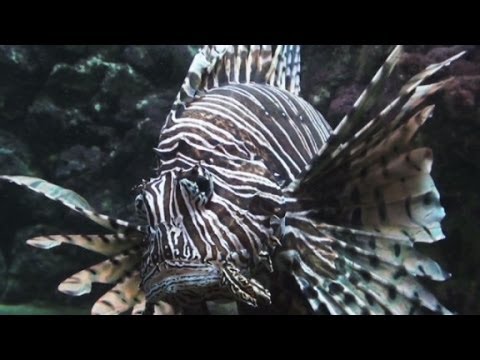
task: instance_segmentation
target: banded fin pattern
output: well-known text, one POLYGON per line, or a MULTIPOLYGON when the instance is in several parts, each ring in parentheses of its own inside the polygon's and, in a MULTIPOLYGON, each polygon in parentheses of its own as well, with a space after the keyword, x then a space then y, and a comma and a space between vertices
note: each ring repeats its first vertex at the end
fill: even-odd
POLYGON ((140 244, 142 239, 141 235, 133 234, 127 237, 114 234, 108 234, 106 235, 54 235, 37 237, 27 240, 27 244, 42 249, 50 249, 58 246, 64 243, 81 247, 106 256, 116 255, 133 247, 140 244))
MULTIPOLYGON (((244 250, 256 260, 265 250, 264 241, 275 232, 281 239, 281 248, 275 259, 276 268, 291 274, 315 313, 326 311, 333 314, 389 314, 422 313, 425 309, 445 314, 450 313, 416 280, 417 275, 439 281, 450 277, 436 262, 423 256, 414 249, 415 242, 432 242, 444 238, 440 224, 445 214, 440 202, 440 196, 430 175, 433 155, 429 148, 412 149, 411 140, 435 109, 427 103, 432 96, 443 89, 449 80, 422 86, 424 81, 461 55, 431 66, 407 82, 396 99, 370 121, 365 115, 373 106, 401 56, 402 47, 396 47, 347 115, 333 132, 311 106, 300 103, 300 47, 295 45, 207 45, 195 57, 163 130, 157 152, 160 157, 159 178, 144 186, 144 203, 138 198, 138 207, 153 225, 151 246, 145 253, 140 242, 146 229, 97 213, 81 196, 40 179, 21 177, 0 177, 33 190, 61 203, 109 230, 111 235, 75 235, 40 237, 29 240, 30 245, 45 249, 68 243, 101 253, 110 258, 66 279, 59 287, 60 291, 77 296, 90 292, 94 282, 112 284, 113 288, 96 301, 92 314, 119 314, 131 310, 135 314, 143 312, 165 313, 173 310, 166 303, 146 304, 145 294, 140 289, 139 261, 142 251, 154 269, 144 273, 155 274, 159 252, 164 257, 179 256, 200 258, 201 262, 244 250), (216 178, 206 185, 204 176, 180 179, 191 188, 178 194, 174 191, 178 172, 206 159, 210 162, 201 166, 216 178), (200 192, 200 184, 211 196, 197 203, 188 202, 200 192), (284 193, 281 188, 296 179, 284 193), (174 224, 163 232, 161 225, 174 224)), ((255 280, 250 281, 235 267, 224 272, 224 283, 231 285, 230 292, 251 305, 256 305, 255 295, 259 294, 264 303, 270 303, 270 292, 255 280)), ((184 305, 201 294, 188 273, 184 293, 174 292, 173 296, 185 298, 184 305)), ((248 264, 238 256, 237 263, 248 264)))
POLYGON ((451 313, 439 303, 432 294, 428 291, 416 280, 414 276, 422 276, 439 281, 449 278, 449 274, 445 273, 437 263, 414 250, 412 245, 402 239, 370 232, 318 223, 305 218, 301 224, 297 218, 292 230, 287 230, 286 245, 290 250, 281 252, 276 261, 278 266, 291 273, 307 299, 313 311, 319 313, 327 309, 329 314, 398 314, 421 313, 426 309, 445 314, 451 313))
MULTIPOLYGON (((134 226, 125 221, 97 213, 85 199, 73 191, 50 183, 42 179, 20 176, 0 176, 0 180, 5 180, 25 187, 61 203, 65 206, 81 214, 100 225, 116 233, 104 235, 99 234, 89 235, 54 235, 37 237, 27 240, 28 245, 42 249, 51 249, 64 243, 81 247, 108 257, 105 261, 77 273, 64 280, 59 286, 59 291, 74 296, 80 296, 91 292, 93 282, 99 283, 112 284, 113 288, 97 301, 92 310, 92 314, 114 314, 128 311, 136 305, 144 294, 139 288, 139 272, 141 257, 140 248, 143 237, 143 228, 139 226, 134 226), (107 304, 112 304, 114 309, 110 308, 107 304)), ((163 311, 160 307, 157 312, 162 313, 163 311)))
POLYGON ((360 98, 334 131, 331 139, 324 144, 307 169, 288 189, 294 197, 305 204, 300 212, 298 204, 286 215, 284 246, 286 250, 280 253, 278 261, 291 273, 315 312, 326 311, 333 314, 398 314, 421 313, 425 310, 446 314, 451 312, 444 307, 416 279, 417 275, 440 282, 451 277, 436 262, 418 253, 414 248, 415 242, 433 242, 445 238, 440 224, 445 215, 436 186, 430 175, 433 158, 431 148, 412 148, 412 141, 419 129, 432 114, 434 107, 429 102, 433 95, 442 90, 450 80, 421 86, 426 79, 464 54, 459 54, 443 62, 432 65, 408 81, 401 89, 397 98, 369 122, 364 114, 374 104, 383 85, 400 58, 402 47, 396 47, 360 98), (327 218, 318 215, 329 213, 327 218))
POLYGON ((301 66, 299 45, 279 45, 274 49, 272 45, 205 45, 198 53, 193 60, 185 80, 177 96, 172 109, 173 114, 179 110, 183 110, 190 103, 199 97, 207 90, 231 84, 244 84, 249 83, 268 84, 298 95, 300 91, 300 76, 301 66))
POLYGON ((352 149, 352 146, 360 144, 371 145, 366 139, 377 134, 377 139, 396 128, 406 118, 406 114, 423 104, 432 95, 443 88, 448 84, 448 80, 435 84, 420 86, 424 81, 465 54, 465 52, 460 53, 440 63, 431 65, 408 81, 401 89, 398 97, 392 102, 370 122, 366 122, 362 116, 378 96, 378 89, 382 87, 401 57, 402 47, 396 47, 385 63, 373 78, 371 82, 354 105, 350 113, 344 117, 333 133, 330 139, 324 144, 315 157, 311 164, 291 187, 293 189, 298 189, 302 186, 312 183, 321 178, 325 171, 340 154, 352 149))
POLYGON ((93 282, 109 284, 114 283, 133 270, 139 264, 140 254, 138 249, 133 249, 104 261, 100 263, 73 275, 61 283, 58 289, 62 292, 74 296, 79 296, 91 292, 91 287, 93 282))
MULTIPOLYGON (((355 133, 345 136, 350 139, 336 148, 330 147, 329 154, 324 156, 320 166, 311 170, 300 182, 302 188, 298 190, 301 197, 314 197, 321 206, 336 209, 335 224, 378 232, 387 231, 391 235, 402 236, 412 241, 429 242, 440 240, 443 236, 440 223, 445 214, 440 202, 440 196, 430 175, 432 160, 432 151, 428 148, 412 150, 410 143, 416 133, 433 111, 433 106, 425 105, 429 98, 445 86, 446 81, 423 86, 418 86, 421 82, 462 55, 460 54, 440 63, 432 65, 418 75, 414 76, 400 91, 400 96, 371 121, 355 133), (318 188, 330 190, 328 192, 316 191, 318 188)), ((352 120, 340 124, 334 133, 342 133, 342 129, 349 128, 352 132, 357 127, 352 120)), ((384 73, 385 64, 371 82, 379 81, 379 74, 384 73)), ((397 47, 386 63, 399 56, 397 47)), ((355 116, 348 116, 344 119, 355 119, 355 116)))
POLYGON ((136 232, 143 232, 142 227, 132 225, 125 221, 113 218, 103 214, 97 213, 88 203, 84 198, 71 190, 63 188, 48 182, 45 180, 33 177, 21 176, 0 176, 0 180, 4 180, 27 188, 44 196, 52 200, 57 201, 74 211, 79 213, 105 228, 119 233, 136 232))
POLYGON ((118 315, 126 312, 137 304, 141 303, 142 299, 141 295, 141 291, 139 287, 140 279, 139 271, 136 271, 131 274, 127 275, 109 291, 96 301, 92 309, 92 315, 118 315))

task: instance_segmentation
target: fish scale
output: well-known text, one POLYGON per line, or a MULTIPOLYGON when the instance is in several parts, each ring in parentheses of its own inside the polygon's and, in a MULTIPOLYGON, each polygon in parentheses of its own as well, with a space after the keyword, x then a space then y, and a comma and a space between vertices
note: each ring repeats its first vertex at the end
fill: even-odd
POLYGON ((160 134, 159 143, 155 150, 160 163, 155 176, 139 185, 135 205, 144 223, 133 224, 98 213, 78 194, 37 178, 4 176, 0 179, 24 186, 61 203, 108 229, 111 236, 83 235, 37 237, 28 241, 31 246, 48 249, 64 243, 83 247, 107 256, 107 261, 73 275, 59 286, 73 296, 90 292, 92 282, 112 283, 113 288, 98 300, 92 310, 93 314, 143 313, 150 314, 188 313, 208 302, 208 309, 215 311, 215 302, 239 302, 251 307, 280 309, 284 312, 346 314, 399 314, 422 313, 425 309, 444 314, 450 313, 422 285, 417 276, 442 281, 450 277, 437 263, 414 250, 414 242, 432 242, 444 238, 440 223, 445 215, 431 174, 432 150, 414 148, 411 141, 434 109, 429 100, 450 81, 426 85, 421 84, 464 53, 432 65, 407 82, 393 102, 371 120, 364 116, 375 104, 402 54, 403 47, 396 47, 340 124, 334 130, 318 111, 300 96, 301 51, 299 45, 205 45, 195 56, 160 134))

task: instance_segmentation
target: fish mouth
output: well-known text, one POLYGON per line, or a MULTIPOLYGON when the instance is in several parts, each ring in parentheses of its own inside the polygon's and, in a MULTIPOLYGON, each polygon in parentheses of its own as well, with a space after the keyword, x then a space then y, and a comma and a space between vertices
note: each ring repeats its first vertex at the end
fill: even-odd
POLYGON ((222 283, 222 273, 220 268, 214 264, 185 261, 176 261, 166 260, 161 263, 157 264, 154 269, 147 273, 141 285, 142 290, 146 293, 147 302, 154 303, 160 301, 164 301, 169 303, 183 306, 190 305, 194 305, 207 300, 222 297, 224 290, 222 283))

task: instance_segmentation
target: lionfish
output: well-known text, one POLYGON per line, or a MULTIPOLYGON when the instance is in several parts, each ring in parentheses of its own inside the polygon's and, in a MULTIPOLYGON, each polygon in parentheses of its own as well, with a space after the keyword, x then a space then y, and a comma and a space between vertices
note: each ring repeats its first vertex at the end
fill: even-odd
POLYGON ((415 249, 416 243, 431 243, 445 238, 439 222, 446 216, 431 174, 433 152, 428 148, 415 148, 411 141, 435 108, 429 101, 452 79, 423 85, 424 81, 464 54, 459 54, 443 62, 431 65, 405 83, 392 102, 371 119, 366 115, 376 104, 402 54, 402 46, 396 46, 350 110, 334 130, 317 110, 300 96, 300 45, 206 45, 195 57, 163 127, 157 148, 158 166, 156 176, 139 184, 135 204, 143 224, 133 224, 97 212, 80 195, 41 179, 21 176, 4 176, 0 178, 27 188, 59 202, 107 229, 107 235, 58 235, 37 237, 26 241, 32 246, 48 250, 65 242, 105 255, 106 260, 70 277, 59 285, 60 292, 77 296, 91 292, 93 282, 114 285, 93 305, 92 314, 178 314, 207 305, 212 312, 228 302, 249 308, 275 306, 297 290, 306 314, 388 314, 451 313, 416 279, 421 276, 440 282, 450 277, 438 264, 415 249))

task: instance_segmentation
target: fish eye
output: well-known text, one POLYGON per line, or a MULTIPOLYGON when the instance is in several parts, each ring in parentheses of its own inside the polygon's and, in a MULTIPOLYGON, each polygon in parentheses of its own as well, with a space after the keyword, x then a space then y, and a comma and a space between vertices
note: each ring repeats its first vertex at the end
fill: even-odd
POLYGON ((209 193, 211 189, 210 188, 210 180, 202 176, 199 176, 196 180, 197 185, 200 192, 209 193))
POLYGON ((210 174, 203 167, 197 166, 183 174, 183 176, 179 182, 188 192, 192 200, 202 205, 207 204, 211 198, 213 194, 213 180, 210 174))

